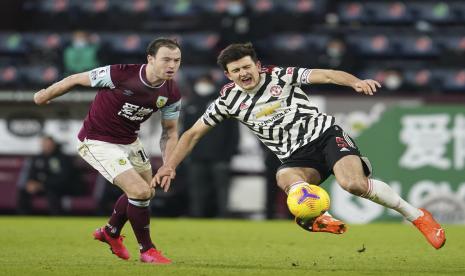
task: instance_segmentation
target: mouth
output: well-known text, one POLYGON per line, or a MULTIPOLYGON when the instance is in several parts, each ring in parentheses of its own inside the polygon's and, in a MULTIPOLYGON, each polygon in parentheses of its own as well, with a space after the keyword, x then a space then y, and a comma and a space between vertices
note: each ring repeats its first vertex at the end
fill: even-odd
POLYGON ((242 82, 244 86, 248 86, 252 84, 252 77, 248 76, 241 78, 241 82, 242 82))

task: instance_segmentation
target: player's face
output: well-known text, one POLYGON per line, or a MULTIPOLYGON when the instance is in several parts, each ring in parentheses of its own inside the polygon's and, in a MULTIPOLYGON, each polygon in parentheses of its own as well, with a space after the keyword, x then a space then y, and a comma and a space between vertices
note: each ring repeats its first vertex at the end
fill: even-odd
POLYGON ((261 67, 260 62, 254 62, 250 56, 246 56, 238 60, 231 62, 226 65, 227 69, 225 72, 226 76, 237 85, 241 87, 242 89, 247 90, 251 90, 255 88, 259 84, 260 80, 260 76, 259 71, 260 73, 261 67))
POLYGON ((174 78, 174 77, 180 66, 181 58, 181 53, 180 49, 176 48, 177 49, 171 49, 166 47, 162 47, 158 49, 158 50, 155 56, 148 55, 148 63, 153 69, 153 74, 152 78, 167 80, 174 78))

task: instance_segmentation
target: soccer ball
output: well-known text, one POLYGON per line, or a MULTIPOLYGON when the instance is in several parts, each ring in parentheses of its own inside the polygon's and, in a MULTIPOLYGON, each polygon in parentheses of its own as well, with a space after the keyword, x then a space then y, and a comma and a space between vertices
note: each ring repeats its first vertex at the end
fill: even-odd
POLYGON ((319 216, 325 212, 330 209, 330 198, 327 192, 322 188, 318 186, 310 184, 305 184, 307 185, 302 185, 290 191, 287 198, 287 204, 290 211, 295 217, 307 221, 319 216))

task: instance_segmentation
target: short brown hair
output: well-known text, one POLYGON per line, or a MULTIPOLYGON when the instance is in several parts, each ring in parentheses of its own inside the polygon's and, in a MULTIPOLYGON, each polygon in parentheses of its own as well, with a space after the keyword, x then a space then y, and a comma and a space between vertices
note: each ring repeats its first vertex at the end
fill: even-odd
POLYGON ((219 55, 217 59, 217 64, 222 67, 227 72, 227 64, 240 59, 249 55, 253 61, 256 62, 258 61, 256 52, 251 42, 247 43, 237 44, 232 44, 223 49, 219 55))
POLYGON ((151 41, 146 50, 147 55, 155 56, 160 48, 162 47, 166 47, 173 50, 177 48, 180 49, 180 46, 176 40, 167 38, 158 38, 151 41))

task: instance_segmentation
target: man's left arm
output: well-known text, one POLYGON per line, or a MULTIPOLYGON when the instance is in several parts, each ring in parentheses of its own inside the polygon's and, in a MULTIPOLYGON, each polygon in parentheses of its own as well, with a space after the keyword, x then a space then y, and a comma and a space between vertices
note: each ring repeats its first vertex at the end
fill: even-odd
POLYGON ((310 84, 333 84, 352 87, 355 91, 359 93, 363 93, 367 95, 373 95, 381 85, 380 83, 374 80, 370 79, 362 80, 358 78, 353 75, 343 71, 334 70, 318 69, 312 69, 307 78, 307 82, 310 84))
POLYGON ((176 119, 162 119, 161 122, 162 128, 162 132, 160 140, 160 146, 162 157, 164 163, 168 160, 176 145, 178 141, 178 120, 176 119))

